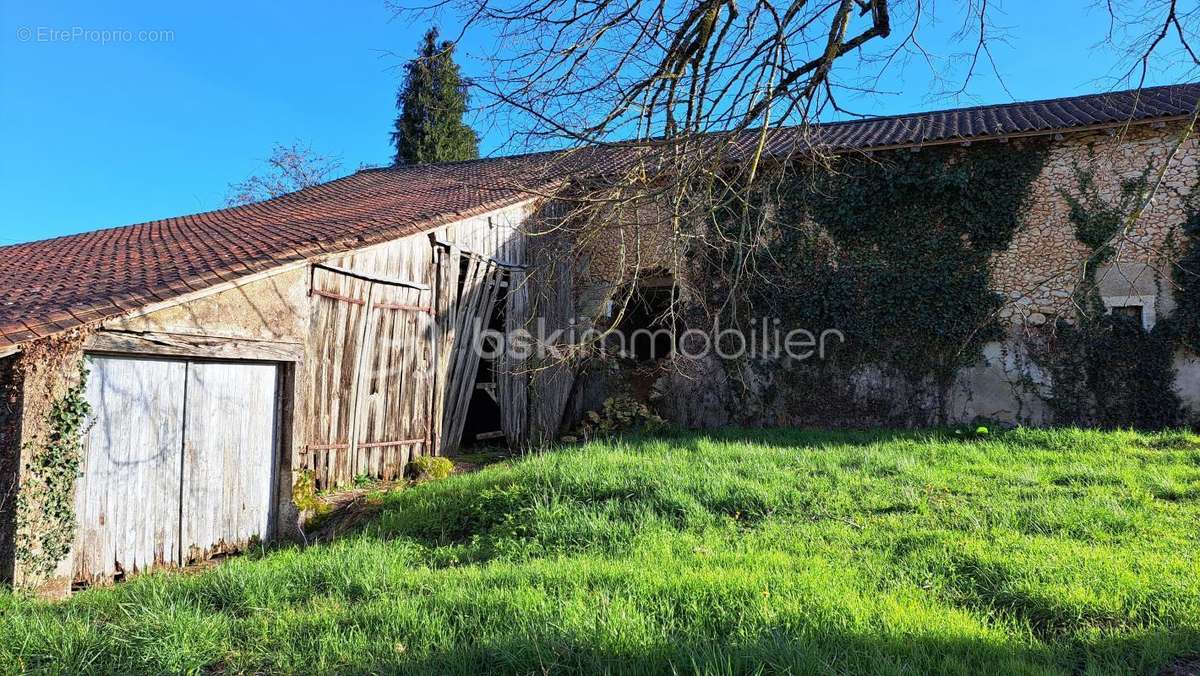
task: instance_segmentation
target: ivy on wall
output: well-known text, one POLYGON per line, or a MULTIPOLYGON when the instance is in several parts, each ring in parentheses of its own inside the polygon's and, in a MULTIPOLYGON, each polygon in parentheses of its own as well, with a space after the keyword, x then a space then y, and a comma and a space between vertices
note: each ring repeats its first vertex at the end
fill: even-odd
POLYGON ((778 232, 774 233, 759 269, 765 283, 751 285, 755 314, 781 318, 786 326, 819 330, 836 327, 847 337, 831 360, 842 365, 882 364, 913 383, 931 383, 944 393, 960 369, 978 360, 981 345, 1000 336, 997 314, 1004 300, 990 288, 991 257, 1008 246, 1021 221, 1032 183, 1045 166, 1049 144, 1032 140, 963 148, 948 146, 839 158, 828 168, 794 167, 783 180, 778 199, 778 232))
MULTIPOLYGON (((1182 251, 1176 255, 1176 263, 1172 268, 1172 277, 1175 285, 1174 296, 1176 307, 1172 315, 1160 323, 1163 334, 1176 344, 1189 348, 1193 353, 1200 354, 1200 207, 1190 203, 1187 207, 1187 218, 1182 227, 1183 236, 1182 251)), ((1193 192, 1190 197, 1190 201, 1200 200, 1200 194, 1193 192)))
POLYGON ((78 381, 51 405, 45 422, 46 434, 44 443, 31 445, 25 449, 28 454, 21 490, 17 500, 15 557, 29 575, 42 576, 52 573, 56 565, 69 554, 75 536, 76 526, 73 499, 73 489, 80 470, 82 455, 82 437, 87 419, 91 412, 86 396, 87 369, 80 363, 78 381))
POLYGON ((1059 190, 1069 206, 1069 216, 1077 239, 1091 252, 1083 264, 1083 275, 1074 295, 1078 315, 1071 320, 1059 319, 1048 353, 1041 358, 1051 377, 1051 395, 1048 401, 1058 423, 1107 427, 1163 428, 1179 423, 1182 405, 1174 391, 1173 339, 1169 321, 1161 322, 1148 332, 1140 321, 1107 313, 1096 276, 1098 268, 1111 260, 1116 253, 1112 243, 1147 188, 1150 168, 1139 176, 1122 181, 1114 199, 1107 199, 1099 193, 1093 173, 1076 167, 1076 191, 1059 190))
POLYGON ((1105 261, 1113 255, 1111 241, 1121 228, 1135 203, 1148 186, 1149 167, 1140 176, 1121 181, 1117 200, 1112 203, 1101 196, 1093 171, 1075 166, 1076 192, 1060 189, 1059 192, 1069 207, 1068 217, 1075 229, 1076 238, 1090 250, 1092 261, 1105 261))
POLYGON ((1139 321, 1115 315, 1082 315, 1076 324, 1060 322, 1052 356, 1047 365, 1052 385, 1049 403, 1057 423, 1106 427, 1132 427, 1142 429, 1157 429, 1178 424, 1181 404, 1172 388, 1174 373, 1172 343, 1159 331, 1146 331, 1139 321))

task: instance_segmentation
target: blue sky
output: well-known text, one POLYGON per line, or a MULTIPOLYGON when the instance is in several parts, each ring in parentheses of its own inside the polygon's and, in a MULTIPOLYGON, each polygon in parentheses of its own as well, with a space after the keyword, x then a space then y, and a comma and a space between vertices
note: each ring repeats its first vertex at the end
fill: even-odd
MULTIPOLYGON (((381 0, 334 3, 304 0, 185 3, 129 1, 46 1, 0 5, 0 245, 218 208, 230 183, 255 173, 275 142, 304 141, 322 153, 340 156, 346 169, 387 162, 400 60, 412 52, 426 25, 394 21, 381 0), (131 31, 132 41, 101 43, 96 33, 73 38, 76 29, 131 31), (66 31, 66 38, 52 39, 51 30, 66 31)), ((1086 2, 1007 0, 996 19, 1009 38, 994 51, 1010 97, 988 71, 972 83, 965 98, 932 97, 929 68, 916 62, 892 71, 881 92, 848 102, 860 113, 887 114, 973 104, 1063 96, 1110 89, 1118 58, 1096 45, 1106 28, 1106 17, 1086 2)), ((484 154, 504 152, 504 131, 479 118, 484 154)), ((1148 84, 1165 84, 1187 76, 1183 64, 1159 63, 1148 84)), ((927 48, 945 54, 955 50, 946 43, 957 26, 945 24, 928 33, 927 48)), ((468 75, 488 36, 472 34, 461 48, 461 59, 468 75)))

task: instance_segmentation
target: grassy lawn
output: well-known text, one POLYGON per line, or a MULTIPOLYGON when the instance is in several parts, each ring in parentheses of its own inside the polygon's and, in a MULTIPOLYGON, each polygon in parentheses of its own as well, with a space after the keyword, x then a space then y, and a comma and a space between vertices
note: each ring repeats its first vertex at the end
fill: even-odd
POLYGON ((0 670, 307 672, 311 671, 722 673, 1154 673, 1182 657, 1200 654, 1200 436, 1020 430, 971 441, 933 433, 750 431, 635 438, 555 451, 387 495, 383 515, 360 534, 309 549, 285 548, 240 558, 204 574, 144 576, 113 588, 89 591, 55 605, 0 594, 0 670))

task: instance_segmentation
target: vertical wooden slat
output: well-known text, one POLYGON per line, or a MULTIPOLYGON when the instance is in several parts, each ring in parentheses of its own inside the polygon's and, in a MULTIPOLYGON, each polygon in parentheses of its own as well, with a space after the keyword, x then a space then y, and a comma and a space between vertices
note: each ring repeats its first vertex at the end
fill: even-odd
MULTIPOLYGON (((313 382, 310 397, 314 431, 303 465, 314 470, 321 488, 343 484, 359 473, 392 477, 412 455, 453 450, 461 435, 477 369, 478 323, 486 324, 497 298, 499 270, 491 258, 521 264, 528 255, 524 236, 508 215, 476 217, 447 227, 433 236, 438 240, 456 242, 451 247, 432 243, 429 236, 416 237, 330 259, 329 265, 371 276, 376 298, 355 309, 343 301, 315 297, 313 382), (432 315, 374 308, 379 303, 431 307, 432 315), (429 290, 389 286, 385 278, 424 282, 429 290), (347 340, 350 324, 362 330, 366 339, 356 346, 347 340), (352 372, 359 391, 346 402, 347 371, 352 372), (355 428, 348 438, 342 435, 347 406, 355 428), (419 438, 421 443, 380 445, 419 438), (466 273, 460 279, 460 262, 466 258, 466 273), (358 367, 346 366, 354 358, 358 367), (377 345, 391 341, 391 348, 377 345)), ((529 418, 528 373, 521 368, 508 368, 498 385, 505 431, 514 445, 522 443, 529 418)), ((505 305, 509 329, 525 325, 531 306, 521 278, 512 283, 519 292, 505 305)), ((366 300, 362 286, 330 278, 334 271, 319 270, 314 275, 314 289, 331 289, 346 298, 366 300)))
POLYGON ((493 309, 500 288, 501 270, 494 262, 473 256, 469 258, 462 295, 459 302, 455 343, 452 349, 451 366, 448 378, 448 398, 443 431, 442 452, 448 452, 457 448, 465 425, 468 407, 480 361, 478 350, 482 334, 493 309))
MULTIPOLYGON (((500 407, 502 428, 510 448, 517 449, 525 446, 528 426, 528 385, 530 378, 529 363, 525 360, 517 361, 507 355, 498 365, 498 381, 500 393, 500 407)), ((510 272, 505 314, 505 328, 510 334, 521 329, 534 330, 530 325, 528 275, 524 269, 516 268, 510 272)), ((527 261, 525 235, 519 232, 512 234, 506 244, 506 260, 515 265, 525 265, 527 261)))
MULTIPOLYGON (((398 476, 411 456, 426 452, 435 406, 429 372, 433 367, 433 290, 437 282, 431 243, 427 238, 413 238, 369 253, 359 252, 342 257, 337 263, 353 269, 352 274, 373 275, 361 324, 362 336, 352 391, 352 425, 348 468, 336 467, 330 485, 345 483, 359 475, 388 479, 398 476)), ((336 446, 346 442, 334 441, 324 445, 336 446)))
POLYGON ((431 425, 435 452, 445 451, 443 444, 445 416, 449 392, 449 376, 457 327, 457 310, 461 288, 459 283, 460 269, 460 252, 456 247, 435 246, 437 283, 435 300, 436 326, 436 349, 434 371, 433 415, 431 425))

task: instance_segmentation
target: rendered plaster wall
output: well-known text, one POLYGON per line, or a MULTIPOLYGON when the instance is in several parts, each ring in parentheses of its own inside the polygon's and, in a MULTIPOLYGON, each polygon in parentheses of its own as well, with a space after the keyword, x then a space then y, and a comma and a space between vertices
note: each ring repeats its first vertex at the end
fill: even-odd
POLYGON ((308 267, 302 266, 285 272, 230 288, 220 292, 142 315, 109 321, 104 326, 106 330, 137 332, 166 333, 283 342, 303 343, 307 338, 309 328, 308 267))

